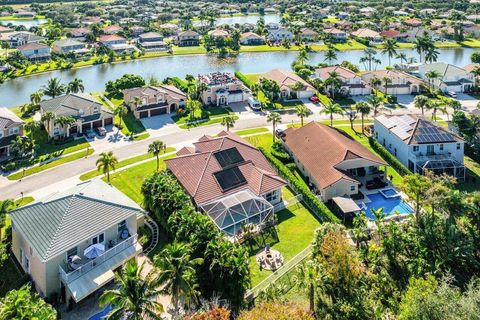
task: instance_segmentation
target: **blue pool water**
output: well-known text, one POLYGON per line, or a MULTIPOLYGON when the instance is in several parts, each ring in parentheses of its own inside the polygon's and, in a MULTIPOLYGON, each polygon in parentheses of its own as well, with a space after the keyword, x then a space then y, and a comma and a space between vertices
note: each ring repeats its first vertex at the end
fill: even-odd
POLYGON ((102 311, 90 317, 89 320, 102 320, 113 308, 109 305, 107 305, 102 311))
POLYGON ((396 190, 389 188, 391 189, 385 189, 381 191, 385 197, 389 198, 390 197, 400 196, 396 190))
POLYGON ((366 215, 370 220, 375 220, 371 210, 372 209, 384 208, 384 213, 387 217, 393 214, 397 211, 401 214, 409 214, 413 212, 413 209, 409 205, 402 201, 401 197, 385 198, 381 193, 374 193, 376 194, 367 195, 367 197, 371 202, 365 204, 366 208, 362 208, 366 215))

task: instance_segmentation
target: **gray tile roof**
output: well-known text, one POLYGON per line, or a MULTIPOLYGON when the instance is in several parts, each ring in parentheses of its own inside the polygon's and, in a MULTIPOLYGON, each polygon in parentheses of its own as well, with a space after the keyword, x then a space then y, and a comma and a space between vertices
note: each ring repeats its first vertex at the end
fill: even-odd
POLYGON ((21 119, 15 114, 13 112, 6 108, 0 108, 0 130, 10 127, 13 124, 23 124, 23 120, 21 119))
POLYGON ((53 195, 11 212, 10 214, 14 228, 14 232, 19 232, 27 241, 44 262, 54 257, 64 253, 68 250, 122 221, 132 216, 141 215, 143 211, 139 206, 115 188, 98 179, 82 183, 71 189, 53 195))
POLYGON ((50 111, 54 113, 58 116, 71 116, 75 118, 84 118, 88 117, 89 112, 87 112, 91 107, 96 106, 101 110, 104 117, 106 113, 113 117, 112 112, 106 108, 93 97, 91 95, 82 93, 75 94, 68 94, 44 101, 40 102, 40 107, 43 112, 50 111), (84 113, 79 112, 80 110, 84 113))

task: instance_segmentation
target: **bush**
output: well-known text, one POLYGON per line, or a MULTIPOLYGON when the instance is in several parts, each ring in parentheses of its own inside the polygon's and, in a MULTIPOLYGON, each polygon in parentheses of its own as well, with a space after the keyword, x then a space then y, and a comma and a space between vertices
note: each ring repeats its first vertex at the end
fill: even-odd
POLYGON ((409 174, 411 174, 411 171, 406 167, 393 155, 384 147, 377 141, 371 137, 369 137, 369 143, 372 148, 384 159, 386 160, 389 165, 393 168, 402 176, 409 174))
POLYGON ((259 148, 265 156, 276 168, 281 176, 288 181, 291 188, 296 192, 301 194, 304 202, 319 216, 321 217, 324 222, 332 222, 339 223, 340 221, 326 206, 323 202, 316 197, 308 188, 297 179, 290 169, 279 160, 270 153, 265 151, 261 146, 259 148))
POLYGON ((289 154, 283 151, 272 150, 271 153, 274 156, 285 164, 286 164, 292 161, 291 160, 289 154))
POLYGON ((370 41, 366 39, 362 38, 357 37, 359 38, 354 39, 358 42, 366 46, 370 46, 370 41))
POLYGON ((151 240, 151 233, 150 229, 147 228, 149 227, 144 226, 138 229, 138 241, 143 248, 145 248, 150 244, 151 240))
POLYGON ((236 70, 235 75, 239 80, 241 80, 250 90, 254 86, 254 82, 253 84, 246 76, 241 73, 237 71, 236 70))

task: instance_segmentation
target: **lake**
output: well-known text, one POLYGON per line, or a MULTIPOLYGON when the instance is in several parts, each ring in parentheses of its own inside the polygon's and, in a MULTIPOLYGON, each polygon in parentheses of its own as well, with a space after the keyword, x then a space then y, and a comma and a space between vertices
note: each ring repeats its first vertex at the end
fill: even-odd
POLYGON ((36 19, 32 20, 0 20, 0 24, 4 25, 5 26, 9 24, 11 24, 14 26, 24 25, 26 28, 27 29, 28 29, 33 26, 38 26, 38 25, 46 23, 48 21, 45 19, 36 19))
MULTIPOLYGON (((39 89, 52 77, 59 77, 64 84, 78 77, 83 80, 86 92, 103 91, 107 81, 116 79, 127 73, 137 74, 147 78, 154 76, 159 80, 169 77, 176 76, 183 77, 187 74, 197 75, 214 71, 239 71, 245 73, 261 73, 276 68, 291 69, 291 63, 297 58, 297 52, 289 51, 287 52, 272 52, 240 53, 236 57, 222 58, 210 55, 172 56, 130 61, 121 63, 96 65, 74 70, 61 70, 9 80, 0 86, 0 106, 15 106, 29 102, 29 97, 31 93, 39 89)), ((477 49, 463 48, 456 49, 440 49, 439 61, 454 64, 462 67, 470 63, 470 55, 477 49)), ((366 68, 358 62, 363 55, 363 51, 338 51, 338 62, 347 60, 357 65, 362 69, 366 68)), ((325 61, 323 52, 310 53, 309 64, 317 64, 325 61)), ((388 57, 379 53, 377 57, 383 62, 377 68, 385 68, 388 63, 388 57)), ((412 49, 401 50, 406 53, 408 57, 412 56, 418 58, 418 54, 412 49)), ((392 64, 398 61, 392 58, 392 64)))
MULTIPOLYGON (((226 24, 230 25, 239 24, 241 25, 247 23, 252 24, 256 24, 257 22, 262 16, 258 15, 241 15, 243 16, 222 17, 217 19, 215 23, 217 25, 222 25, 226 24)), ((281 19, 279 15, 268 14, 263 16, 264 20, 266 24, 271 23, 279 23, 281 19)))

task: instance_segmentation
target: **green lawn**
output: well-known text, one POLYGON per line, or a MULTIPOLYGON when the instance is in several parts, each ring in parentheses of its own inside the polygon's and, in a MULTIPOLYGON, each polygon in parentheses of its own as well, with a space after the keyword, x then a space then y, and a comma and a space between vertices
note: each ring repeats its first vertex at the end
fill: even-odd
MULTIPOLYGON (((33 138, 39 147, 37 154, 39 156, 50 154, 54 156, 58 156, 67 154, 84 149, 85 149, 91 146, 84 138, 78 139, 61 144, 56 144, 51 141, 48 141, 48 135, 46 131, 42 129, 38 129, 34 131, 33 138)), ((26 134, 29 135, 28 131, 26 134)))
POLYGON ((260 133, 264 133, 269 131, 269 129, 267 128, 261 127, 263 128, 258 128, 248 129, 236 131, 234 133, 240 136, 250 135, 260 133))
POLYGON ((480 40, 478 39, 470 38, 460 43, 463 45, 463 46, 475 48, 480 48, 480 40))
POLYGON ((299 100, 294 100, 292 101, 282 101, 276 102, 274 103, 274 107, 277 109, 289 109, 297 107, 303 105, 303 102, 299 100))
POLYGON ((436 42, 435 45, 435 47, 440 48, 454 48, 461 47, 461 45, 457 43, 453 42, 436 42))
POLYGON ((244 76, 254 84, 256 84, 261 76, 264 74, 261 73, 256 73, 252 74, 244 74, 244 76))
POLYGON ((459 190, 465 191, 472 192, 480 190, 480 164, 474 161, 474 160, 467 156, 465 156, 464 159, 464 163, 467 169, 466 181, 464 182, 460 182, 458 186, 459 190))
POLYGON ((276 230, 276 234, 267 234, 257 237, 255 243, 250 245, 250 266, 252 286, 259 284, 264 279, 269 276, 273 272, 264 270, 260 270, 255 258, 256 253, 264 248, 266 244, 270 244, 272 248, 279 251, 283 256, 285 261, 290 260, 308 246, 312 242, 315 230, 320 226, 320 222, 300 203, 299 203, 277 213, 278 223, 276 230))
MULTIPOLYGON (((148 159, 156 157, 154 155, 150 153, 140 155, 136 156, 119 161, 117 165, 116 164, 116 169, 119 169, 126 166, 148 159)), ((95 177, 103 174, 103 173, 97 170, 93 170, 88 172, 81 175, 80 178, 82 181, 91 179, 95 177)), ((167 147, 165 152, 161 154, 168 153, 175 151, 176 149, 172 147, 167 147)))
POLYGON ((183 47, 173 46, 172 48, 174 56, 175 55, 179 55, 198 54, 205 54, 207 53, 206 49, 202 46, 183 47))
POLYGON ((268 151, 269 150, 271 150, 273 139, 273 135, 270 133, 264 133, 266 134, 262 134, 246 137, 244 139, 256 147, 261 147, 268 151))
POLYGON ((338 50, 342 51, 349 50, 362 50, 368 47, 360 43, 355 40, 348 40, 348 41, 344 43, 340 43, 334 44, 334 47, 338 50))
MULTIPOLYGON (((231 108, 213 107, 211 108, 205 108, 202 115, 201 109, 195 111, 194 118, 192 121, 190 114, 185 113, 181 115, 175 115, 171 117, 179 127, 183 129, 187 129, 192 127, 203 126, 209 125, 221 122, 223 117, 229 115, 233 115, 231 108)), ((239 118, 236 116, 233 117, 237 120, 239 118)))

